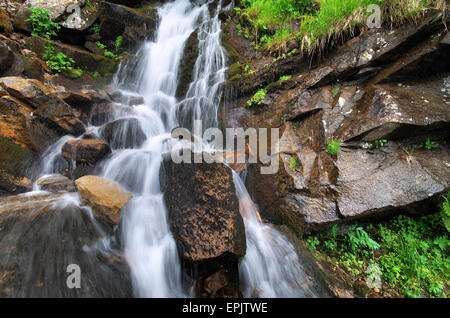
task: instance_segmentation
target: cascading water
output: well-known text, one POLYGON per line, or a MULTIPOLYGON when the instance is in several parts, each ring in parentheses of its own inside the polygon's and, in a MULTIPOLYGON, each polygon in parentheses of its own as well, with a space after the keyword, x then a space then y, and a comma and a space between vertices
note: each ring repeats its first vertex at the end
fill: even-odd
MULTIPOLYGON (((194 5, 188 0, 176 0, 161 7, 158 12, 160 21, 154 40, 145 44, 137 54, 137 59, 121 66, 115 78, 116 87, 125 95, 139 95, 144 97, 145 104, 131 107, 125 104, 117 104, 109 121, 130 120, 138 121, 143 133, 138 141, 134 125, 120 125, 113 135, 115 145, 125 144, 130 133, 134 141, 131 148, 123 149, 118 146, 101 166, 100 174, 105 178, 115 181, 132 194, 132 198, 122 212, 120 225, 121 239, 126 259, 130 267, 134 294, 139 297, 185 297, 194 296, 182 286, 182 273, 176 246, 168 225, 167 214, 159 184, 159 172, 163 153, 169 152, 175 143, 170 134, 171 130, 179 125, 192 129, 193 120, 201 120, 204 128, 217 127, 217 112, 222 96, 222 85, 225 81, 226 55, 220 40, 221 33, 219 16, 222 1, 210 11, 213 0, 199 5, 194 5), (186 41, 198 29, 199 53, 193 72, 193 77, 185 98, 178 101, 176 95, 180 66, 186 41)), ((257 211, 241 179, 234 173, 236 192, 240 202, 240 211, 244 220, 247 240, 247 253, 240 265, 241 290, 245 297, 312 297, 317 295, 309 282, 292 244, 272 226, 263 223, 259 220, 257 211)), ((47 175, 62 170, 61 146, 72 136, 65 136, 48 149, 43 157, 42 174, 47 175)), ((112 244, 105 239, 91 248, 97 248, 107 255, 112 244)), ((100 127, 90 126, 87 133, 99 134, 100 127)), ((81 208, 80 202, 72 198, 74 207, 81 208)))

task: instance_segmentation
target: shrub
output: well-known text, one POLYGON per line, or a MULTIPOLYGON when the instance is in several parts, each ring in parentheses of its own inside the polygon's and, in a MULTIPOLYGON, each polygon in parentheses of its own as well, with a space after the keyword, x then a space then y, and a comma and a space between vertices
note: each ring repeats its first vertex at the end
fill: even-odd
POLYGON ((446 227, 447 231, 450 231, 450 191, 443 197, 444 199, 444 201, 441 206, 441 210, 440 212, 441 218, 445 227, 446 227))
POLYGON ((33 27, 32 36, 40 36, 49 39, 53 36, 57 36, 57 32, 61 27, 50 19, 50 12, 43 8, 39 7, 37 8, 28 8, 32 13, 29 19, 25 20, 26 22, 31 21, 33 27))

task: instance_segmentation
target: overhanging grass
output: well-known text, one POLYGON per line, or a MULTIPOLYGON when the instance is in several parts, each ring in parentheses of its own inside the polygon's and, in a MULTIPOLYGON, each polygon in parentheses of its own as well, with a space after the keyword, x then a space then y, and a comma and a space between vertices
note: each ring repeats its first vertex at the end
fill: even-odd
POLYGON ((243 0, 243 10, 238 9, 238 13, 246 16, 251 23, 249 34, 252 34, 255 47, 266 49, 284 51, 287 41, 296 38, 301 42, 300 48, 308 53, 323 49, 332 38, 339 38, 348 33, 352 34, 356 29, 365 25, 368 15, 372 13, 367 11, 367 7, 372 4, 378 4, 382 9, 382 17, 383 23, 391 25, 404 23, 419 18, 427 8, 442 8, 444 1, 439 0, 318 0, 320 8, 314 5, 314 1, 308 0, 243 0), (290 25, 292 21, 301 21, 301 30, 292 32, 290 25))

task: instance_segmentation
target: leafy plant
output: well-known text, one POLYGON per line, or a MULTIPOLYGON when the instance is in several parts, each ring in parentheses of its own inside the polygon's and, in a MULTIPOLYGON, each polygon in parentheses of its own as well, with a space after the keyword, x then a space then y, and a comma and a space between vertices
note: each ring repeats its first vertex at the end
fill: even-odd
POLYGON ((380 140, 375 140, 375 147, 378 149, 384 146, 385 143, 387 143, 387 140, 385 139, 378 139, 380 140))
POLYGON ((339 94, 341 86, 341 85, 338 80, 332 87, 332 96, 335 97, 339 94))
POLYGON ((57 36, 57 32, 61 27, 50 19, 50 13, 48 10, 41 7, 36 8, 28 8, 32 13, 29 19, 25 20, 26 22, 31 21, 33 27, 32 36, 40 36, 49 39, 53 36, 57 36))
POLYGON ((327 152, 327 153, 333 156, 336 156, 340 151, 341 141, 336 139, 329 139, 327 142, 327 148, 326 146, 327 152))
POLYGON ((249 101, 248 99, 247 106, 250 107, 254 105, 260 105, 265 97, 267 93, 267 90, 265 89, 261 89, 257 91, 249 101))
POLYGON ((93 4, 88 0, 87 2, 86 0, 86 6, 90 8, 94 8, 93 4))
POLYGON ((51 46, 47 46, 43 55, 44 59, 45 60, 48 67, 53 70, 57 72, 60 72, 73 69, 73 64, 75 64, 75 62, 72 58, 68 58, 64 53, 60 52, 56 54, 55 53, 55 47, 51 46))
POLYGON ((106 49, 106 45, 103 44, 99 41, 97 41, 96 44, 99 48, 105 50, 106 49))
POLYGON ((443 197, 444 199, 444 201, 441 206, 440 213, 442 221, 448 232, 449 230, 450 232, 450 191, 443 197))
POLYGON ((116 52, 120 52, 118 51, 122 48, 121 47, 123 40, 123 36, 118 36, 115 41, 115 48, 116 52))
POLYGON ((285 76, 281 76, 279 80, 277 81, 281 82, 289 80, 292 76, 291 75, 287 75, 285 76))
POLYGON ((95 23, 94 25, 93 23, 92 30, 93 32, 98 35, 100 34, 101 30, 99 23, 95 23))
POLYGON ((424 147, 428 150, 430 150, 439 146, 439 144, 430 140, 430 138, 427 138, 425 142, 424 143, 424 147))
POLYGON ((295 171, 297 167, 297 163, 295 158, 293 157, 291 157, 290 160, 290 169, 294 171, 294 169, 295 171))

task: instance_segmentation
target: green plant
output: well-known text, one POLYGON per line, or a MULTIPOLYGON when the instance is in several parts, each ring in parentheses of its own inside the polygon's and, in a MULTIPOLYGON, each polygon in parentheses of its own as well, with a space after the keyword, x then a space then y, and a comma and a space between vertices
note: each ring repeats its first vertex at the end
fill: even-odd
POLYGON ((116 52, 119 52, 120 51, 123 40, 123 36, 118 36, 115 41, 115 48, 116 52))
POLYGON ((57 32, 61 27, 50 19, 50 12, 42 7, 28 9, 32 12, 29 19, 25 20, 26 22, 31 21, 33 27, 32 36, 40 36, 49 39, 53 36, 57 36, 57 32))
POLYGON ((75 64, 75 62, 72 58, 68 58, 64 53, 60 52, 56 54, 55 53, 55 47, 51 46, 47 46, 43 55, 44 59, 45 60, 48 67, 53 70, 57 72, 60 72, 73 69, 73 64, 75 64))
POLYGON ((317 245, 319 245, 319 239, 315 236, 313 237, 311 237, 306 240, 307 245, 310 250, 315 250, 317 245))
POLYGON ((444 201, 441 206, 440 213, 441 218, 443 223, 447 230, 448 231, 450 231, 450 190, 444 197, 443 195, 444 201))
POLYGON ((385 139, 378 139, 380 140, 375 140, 375 147, 378 149, 384 146, 385 143, 387 143, 387 140, 385 139))
POLYGON ((289 75, 286 75, 288 76, 281 76, 279 80, 278 81, 278 82, 282 82, 288 80, 293 76, 289 75))
POLYGON ((86 0, 86 6, 90 8, 94 8, 93 4, 88 0, 87 2, 86 0))
POLYGON ((99 23, 94 23, 96 24, 93 24, 92 28, 91 28, 94 33, 98 35, 100 34, 101 30, 99 23))
POLYGON ((428 150, 430 150, 439 146, 439 144, 430 140, 430 138, 427 138, 424 143, 424 147, 428 150))
POLYGON ((297 163, 295 158, 293 157, 291 157, 290 160, 290 169, 294 171, 294 169, 295 171, 297 167, 297 163))
POLYGON ((113 53, 107 50, 105 50, 104 55, 106 57, 112 58, 116 58, 116 55, 113 53))
POLYGON ((332 87, 332 96, 335 97, 339 94, 341 86, 341 85, 338 80, 332 87))
POLYGON ((99 41, 97 41, 96 44, 99 48, 104 50, 105 48, 106 50, 106 45, 103 44, 99 41))
POLYGON ((254 105, 260 105, 265 97, 267 92, 267 90, 265 89, 260 89, 254 94, 252 98, 247 101, 247 106, 250 107, 254 105))
POLYGON ((326 150, 327 148, 327 153, 333 156, 336 156, 340 151, 341 141, 336 139, 329 139, 328 138, 326 150))

